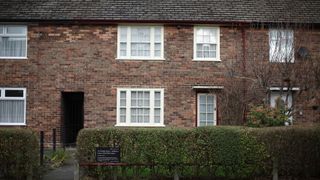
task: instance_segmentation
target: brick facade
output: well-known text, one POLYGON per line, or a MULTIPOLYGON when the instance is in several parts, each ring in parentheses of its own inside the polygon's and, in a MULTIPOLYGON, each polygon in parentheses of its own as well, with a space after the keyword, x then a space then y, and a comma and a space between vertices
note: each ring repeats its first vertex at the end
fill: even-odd
MULTIPOLYGON (((173 127, 196 127, 197 111, 197 91, 191 88, 195 85, 225 85, 228 65, 232 62, 240 62, 243 58, 243 36, 240 28, 228 27, 220 27, 220 36, 221 62, 201 62, 193 61, 193 25, 164 25, 164 61, 117 60, 117 25, 49 25, 29 24, 28 29, 28 60, 0 60, 0 87, 27 87, 27 126, 37 131, 44 130, 46 135, 46 142, 50 142, 51 130, 56 127, 59 133, 61 126, 62 113, 61 106, 61 92, 84 92, 84 128, 113 126, 116 122, 116 98, 117 88, 125 87, 154 88, 164 88, 164 121, 166 126, 173 127)), ((246 36, 247 41, 246 48, 248 53, 257 49, 256 44, 264 44, 267 50, 262 52, 268 53, 268 29, 263 29, 245 33, 254 33, 257 38, 251 39, 246 36)), ((223 90, 211 91, 218 95, 218 124, 231 124, 226 122, 221 104, 224 97, 223 90)), ((310 50, 319 53, 320 44, 319 31, 317 31, 311 41, 312 48, 310 50)), ((241 63, 237 63, 237 68, 241 68, 241 63)))

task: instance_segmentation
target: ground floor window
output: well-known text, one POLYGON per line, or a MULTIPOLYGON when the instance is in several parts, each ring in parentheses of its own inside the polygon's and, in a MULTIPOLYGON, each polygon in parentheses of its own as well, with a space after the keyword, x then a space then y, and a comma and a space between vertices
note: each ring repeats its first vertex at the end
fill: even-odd
POLYGON ((292 106, 292 94, 289 90, 289 92, 271 91, 270 94, 270 106, 273 108, 291 108, 292 106))
POLYGON ((134 88, 132 89, 128 89, 118 88, 117 93, 117 126, 164 126, 163 114, 164 108, 164 93, 163 89, 138 89, 134 88))
POLYGON ((25 125, 26 123, 26 89, 24 88, 0 88, 0 125, 25 125))
POLYGON ((200 93, 198 95, 198 102, 197 115, 198 113, 197 122, 198 126, 213 126, 217 124, 216 115, 216 97, 214 94, 200 93))

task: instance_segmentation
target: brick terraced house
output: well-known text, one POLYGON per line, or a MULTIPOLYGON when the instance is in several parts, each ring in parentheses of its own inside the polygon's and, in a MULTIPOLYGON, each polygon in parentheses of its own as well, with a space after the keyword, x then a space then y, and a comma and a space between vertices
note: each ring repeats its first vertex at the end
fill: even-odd
POLYGON ((244 124, 245 114, 238 104, 264 101, 275 107, 277 98, 285 99, 287 106, 297 106, 293 122, 297 124, 308 124, 319 123, 319 82, 320 32, 320 0, 314 0, 169 0, 162 1, 146 0, 13 0, 7 1, 1 0, 0 5, 0 128, 15 127, 26 127, 39 131, 45 131, 45 142, 51 143, 52 128, 58 130, 58 141, 64 144, 74 143, 79 129, 83 128, 112 126, 159 127, 190 127, 232 124, 244 124), (277 74, 278 70, 266 68, 270 66, 298 67, 303 73, 296 71, 292 74, 283 73, 277 74), (299 62, 316 62, 309 68, 303 69, 299 62), (255 89, 252 82, 263 84, 255 89), (280 53, 281 57, 272 58, 280 53), (281 78, 283 74, 288 78, 281 78))

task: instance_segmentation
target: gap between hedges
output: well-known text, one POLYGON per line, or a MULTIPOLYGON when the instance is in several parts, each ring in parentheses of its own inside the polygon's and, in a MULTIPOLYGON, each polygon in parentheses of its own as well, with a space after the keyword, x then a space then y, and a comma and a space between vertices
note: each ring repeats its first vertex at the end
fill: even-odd
POLYGON ((104 177, 111 174, 122 177, 141 176, 156 176, 167 177, 176 174, 183 177, 212 177, 245 178, 257 176, 270 176, 272 171, 272 164, 275 160, 279 165, 279 171, 281 176, 308 177, 320 177, 318 170, 320 162, 320 127, 295 127, 267 128, 259 129, 240 127, 223 127, 205 127, 188 129, 176 128, 114 128, 92 129, 85 129, 80 132, 77 143, 77 156, 79 163, 88 163, 95 162, 95 147, 120 147, 121 151, 121 161, 130 164, 148 164, 148 166, 142 167, 110 167, 84 168, 84 174, 88 176, 99 177, 104 177))

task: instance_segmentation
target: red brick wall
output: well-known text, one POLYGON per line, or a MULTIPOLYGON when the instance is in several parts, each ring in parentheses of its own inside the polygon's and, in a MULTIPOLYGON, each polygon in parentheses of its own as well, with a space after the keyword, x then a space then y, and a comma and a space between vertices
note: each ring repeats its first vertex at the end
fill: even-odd
MULTIPOLYGON (((117 87, 164 88, 165 95, 164 120, 166 126, 194 127, 196 123, 196 91, 192 89, 192 85, 223 85, 226 74, 226 66, 232 62, 242 61, 242 38, 240 29, 228 27, 221 27, 221 62, 199 62, 193 61, 193 25, 180 26, 168 25, 164 26, 164 53, 165 61, 116 60, 117 44, 117 25, 81 25, 77 26, 61 25, 28 25, 28 60, 0 60, 0 87, 27 87, 27 126, 38 131, 42 130, 46 131, 46 142, 49 142, 52 128, 57 128, 59 133, 61 118, 61 91, 84 91, 84 127, 96 127, 113 126, 116 121, 116 91, 117 87)), ((260 30, 255 32, 259 38, 254 40, 264 39, 264 43, 268 42, 267 30, 260 30)), ((223 125, 223 110, 218 103, 219 123, 223 125)), ((217 90, 220 101, 224 95, 217 90)), ((319 48, 319 35, 316 43, 319 48)), ((248 49, 251 43, 247 43, 248 49)))

